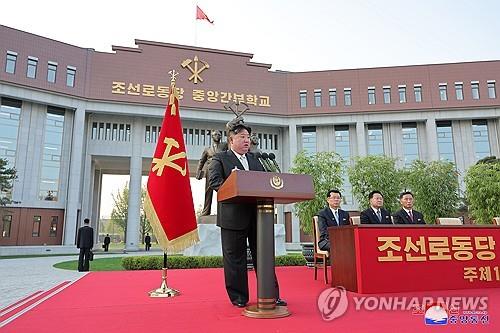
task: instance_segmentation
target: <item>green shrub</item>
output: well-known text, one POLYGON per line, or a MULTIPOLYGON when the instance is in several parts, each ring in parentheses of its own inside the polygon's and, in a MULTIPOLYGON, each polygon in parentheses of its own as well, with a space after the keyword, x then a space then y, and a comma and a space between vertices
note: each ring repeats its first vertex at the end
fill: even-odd
MULTIPOLYGON (((218 268, 223 266, 222 256, 169 256, 167 262, 168 269, 178 269, 201 268, 218 268)), ((163 268, 163 256, 138 256, 134 257, 126 257, 122 259, 122 266, 127 270, 158 270, 163 268)), ((294 255, 277 256, 275 262, 275 266, 301 266, 307 263, 301 254, 292 254, 294 255)))

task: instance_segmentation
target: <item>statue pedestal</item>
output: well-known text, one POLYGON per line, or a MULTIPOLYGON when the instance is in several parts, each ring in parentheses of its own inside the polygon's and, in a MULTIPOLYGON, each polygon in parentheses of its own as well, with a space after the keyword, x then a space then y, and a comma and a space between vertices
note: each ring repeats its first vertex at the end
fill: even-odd
POLYGON ((199 224, 216 224, 216 215, 204 215, 206 216, 202 216, 198 217, 197 222, 199 224))
MULTIPOLYGON (((200 242, 184 250, 183 255, 188 256, 222 256, 220 228, 214 224, 211 224, 198 222, 198 230, 200 242)), ((274 224, 275 250, 275 255, 286 255, 285 240, 285 226, 282 224, 274 224)), ((215 215, 200 217, 199 220, 202 218, 214 218, 214 222, 216 217, 215 215)))

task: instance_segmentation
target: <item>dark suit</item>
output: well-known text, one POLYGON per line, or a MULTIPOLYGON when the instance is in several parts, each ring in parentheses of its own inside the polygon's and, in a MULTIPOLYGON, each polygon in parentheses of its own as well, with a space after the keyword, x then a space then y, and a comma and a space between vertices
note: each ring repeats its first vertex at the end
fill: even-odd
POLYGON ((151 246, 151 238, 148 234, 146 237, 145 235, 145 250, 148 251, 150 250, 151 246))
POLYGON ((360 223, 363 224, 392 224, 391 216, 389 212, 383 208, 380 208, 381 216, 382 218, 380 222, 374 210, 371 207, 360 213, 360 223))
POLYGON ((108 236, 107 235, 104 239, 104 251, 107 252, 109 248, 110 241, 110 237, 108 236))
POLYGON ((318 246, 321 250, 330 251, 330 243, 329 238, 328 227, 333 226, 346 225, 350 225, 349 218, 349 213, 343 210, 338 209, 338 213, 339 221, 336 220, 332 211, 328 206, 317 213, 318 219, 318 228, 320 233, 319 237, 318 246))
MULTIPOLYGON (((219 202, 217 212, 217 224, 221 229, 221 238, 226 289, 231 301, 246 304, 249 299, 247 268, 247 238, 253 259, 253 265, 256 270, 257 266, 257 248, 256 244, 257 232, 256 222, 257 216, 257 209, 256 204, 223 203, 219 202)), ((244 170, 243 166, 232 150, 229 150, 215 154, 209 166, 209 175, 210 187, 217 191, 223 183, 230 175, 235 166, 240 170, 244 170)), ((264 171, 264 169, 258 160, 251 154, 247 153, 246 156, 250 170, 259 171, 264 171)), ((276 281, 276 298, 279 298, 279 289, 276 281)))
POLYGON ((87 225, 83 225, 85 226, 78 228, 77 239, 77 248, 80 249, 78 265, 78 271, 89 271, 89 264, 90 252, 93 247, 94 241, 94 235, 93 228, 87 225))
POLYGON ((426 224, 422 213, 418 212, 419 211, 412 210, 413 220, 412 220, 407 212, 403 209, 402 209, 398 211, 393 215, 395 224, 426 224))

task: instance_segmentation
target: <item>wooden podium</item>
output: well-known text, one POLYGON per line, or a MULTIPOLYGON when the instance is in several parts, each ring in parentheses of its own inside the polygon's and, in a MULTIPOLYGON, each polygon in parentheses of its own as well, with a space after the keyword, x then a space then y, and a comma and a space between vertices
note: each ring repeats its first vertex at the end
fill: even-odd
POLYGON ((311 176, 307 175, 235 170, 218 190, 218 202, 227 202, 257 204, 257 305, 250 305, 242 312, 245 316, 253 318, 279 318, 291 315, 286 306, 276 306, 274 276, 274 203, 284 204, 313 199, 315 195, 311 176))

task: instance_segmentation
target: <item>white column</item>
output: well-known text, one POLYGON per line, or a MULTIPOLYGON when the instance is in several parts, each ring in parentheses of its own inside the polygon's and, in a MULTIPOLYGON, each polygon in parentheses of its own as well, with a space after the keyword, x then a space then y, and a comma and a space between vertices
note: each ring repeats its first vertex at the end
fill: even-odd
POLYGON ((437 137, 437 131, 435 118, 431 117, 429 117, 426 122, 426 135, 427 149, 427 153, 426 160, 429 161, 434 161, 439 160, 438 146, 437 137))
MULTIPOLYGON (((297 127, 295 123, 291 123, 288 128, 289 136, 289 165, 293 167, 293 161, 298 152, 297 145, 297 127)), ((292 242, 300 242, 300 230, 299 219, 292 213, 292 223, 291 227, 292 231, 292 242)), ((290 211, 294 211, 290 207, 290 211)))
POLYGON ((142 167, 142 142, 141 142, 143 130, 142 129, 142 122, 140 118, 135 118, 131 134, 132 148, 132 152, 130 160, 130 175, 129 190, 128 215, 126 237, 126 245, 125 249, 128 251, 138 251, 139 247, 140 206, 141 187, 142 167))
MULTIPOLYGON (((81 186, 83 150, 84 144, 85 112, 85 108, 83 104, 81 104, 76 109, 73 122, 71 150, 68 191, 65 215, 64 234, 63 245, 74 245, 76 236, 77 226, 80 221, 78 221, 78 212, 81 207, 81 186)), ((95 225, 95 221, 91 221, 91 225, 95 225)), ((82 216, 83 220, 87 216, 82 216)))
POLYGON ((365 122, 359 121, 357 122, 356 123, 356 130, 357 140, 358 156, 362 157, 367 155, 366 140, 365 122))

